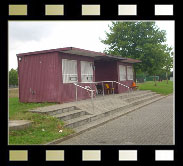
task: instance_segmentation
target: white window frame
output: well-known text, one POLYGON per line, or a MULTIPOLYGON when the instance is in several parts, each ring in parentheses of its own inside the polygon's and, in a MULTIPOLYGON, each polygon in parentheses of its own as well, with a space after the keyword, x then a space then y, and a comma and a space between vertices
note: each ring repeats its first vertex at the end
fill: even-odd
POLYGON ((93 62, 85 61, 80 61, 81 67, 81 82, 93 82, 93 62), (91 70, 92 71, 87 71, 82 69, 83 65, 81 65, 85 63, 86 65, 86 63, 90 64, 91 70))
MULTIPOLYGON (((77 60, 63 59, 62 58, 62 77, 63 83, 73 83, 78 82, 78 78, 77 67, 77 60), (68 68, 66 71, 66 73, 63 73, 64 71, 64 61, 67 61, 68 63, 69 66, 69 62, 70 63, 73 62, 75 63, 75 72, 71 71, 69 72, 68 68)), ((70 64, 70 65, 74 65, 72 64, 70 64)))
POLYGON ((119 65, 119 80, 122 81, 126 81, 126 66, 124 65, 119 65), (123 70, 125 71, 122 71, 123 70))
POLYGON ((132 66, 127 66, 127 78, 128 80, 133 80, 133 67, 132 66), (129 69, 130 69, 130 70, 129 69), (129 71, 130 71, 130 72, 129 71))

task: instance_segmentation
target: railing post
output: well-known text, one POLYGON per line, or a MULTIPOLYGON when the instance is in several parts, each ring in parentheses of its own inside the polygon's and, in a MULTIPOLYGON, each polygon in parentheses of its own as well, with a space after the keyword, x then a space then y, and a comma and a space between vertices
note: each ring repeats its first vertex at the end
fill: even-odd
POLYGON ((112 86, 113 94, 114 96, 114 91, 113 82, 112 80, 112 86))
POLYGON ((102 82, 103 94, 104 97, 104 83, 102 82))
POLYGON ((94 114, 94 108, 93 95, 93 89, 91 92, 91 96, 92 108, 94 114))
POLYGON ((76 102, 77 100, 77 84, 75 84, 76 86, 76 102))

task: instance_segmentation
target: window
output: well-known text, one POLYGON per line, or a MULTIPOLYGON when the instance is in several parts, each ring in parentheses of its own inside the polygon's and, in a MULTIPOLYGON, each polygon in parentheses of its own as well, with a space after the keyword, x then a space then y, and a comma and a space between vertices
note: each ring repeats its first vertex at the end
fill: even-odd
POLYGON ((120 77, 120 81, 122 81, 126 80, 126 66, 122 65, 119 65, 119 69, 120 77))
POLYGON ((129 80, 133 80, 133 71, 132 66, 127 66, 127 79, 129 80))
POLYGON ((75 60, 62 59, 62 73, 63 83, 68 83, 77 82, 78 78, 77 73, 77 61, 75 60))
POLYGON ((92 62, 82 61, 81 62, 81 82, 93 82, 93 63, 92 62))

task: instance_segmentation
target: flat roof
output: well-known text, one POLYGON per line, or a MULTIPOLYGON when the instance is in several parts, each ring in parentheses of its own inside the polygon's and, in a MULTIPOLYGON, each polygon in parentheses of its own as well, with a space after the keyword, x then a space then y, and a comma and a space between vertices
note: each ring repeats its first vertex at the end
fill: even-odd
POLYGON ((134 63, 142 62, 139 60, 128 58, 123 57, 119 56, 111 55, 99 52, 92 51, 78 48, 72 47, 66 47, 64 48, 60 48, 47 50, 39 51, 24 53, 17 54, 17 57, 32 55, 47 53, 57 52, 66 53, 77 55, 86 56, 88 57, 92 57, 96 60, 120 60, 121 62, 134 63))
POLYGON ((139 60, 130 58, 125 58, 127 59, 122 60, 122 62, 133 63, 139 63, 143 61, 139 60))

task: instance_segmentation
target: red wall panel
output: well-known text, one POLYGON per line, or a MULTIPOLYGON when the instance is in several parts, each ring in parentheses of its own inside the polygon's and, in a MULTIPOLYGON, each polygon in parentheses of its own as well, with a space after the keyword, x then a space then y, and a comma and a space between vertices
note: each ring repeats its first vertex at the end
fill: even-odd
MULTIPOLYGON (((60 102, 62 103, 71 101, 75 101, 76 99, 76 86, 72 83, 64 83, 63 85, 62 74, 62 59, 78 60, 77 61, 77 66, 78 78, 78 82, 81 82, 81 74, 80 61, 87 61, 92 62, 94 61, 93 58, 81 56, 76 55, 72 54, 68 54, 60 53, 59 56, 58 72, 60 77, 59 78, 59 83, 60 89, 59 94, 60 102)), ((77 88, 78 100, 80 100, 90 98, 90 97, 89 93, 85 90, 79 87, 77 88)), ((94 84, 87 84, 81 83, 78 85, 85 86, 89 86, 93 89, 95 89, 95 88, 94 84)), ((95 74, 94 72, 94 77, 93 81, 95 81, 95 74)))
POLYGON ((58 69, 58 65, 57 64, 58 58, 57 53, 51 53, 49 54, 43 54, 27 56, 23 56, 21 61, 18 61, 19 83, 20 93, 19 97, 21 102, 58 102, 58 94, 57 92, 59 88, 58 79, 56 74, 58 69))
MULTIPOLYGON (((117 66, 118 76, 118 82, 119 82, 125 85, 130 86, 132 85, 133 81, 134 80, 127 80, 127 69, 126 72, 126 81, 120 81, 119 74, 119 65, 123 65, 127 67, 128 66, 132 66, 132 64, 127 63, 117 62, 117 66)), ((118 93, 121 93, 129 91, 127 90, 129 89, 125 87, 118 84, 118 93)))

